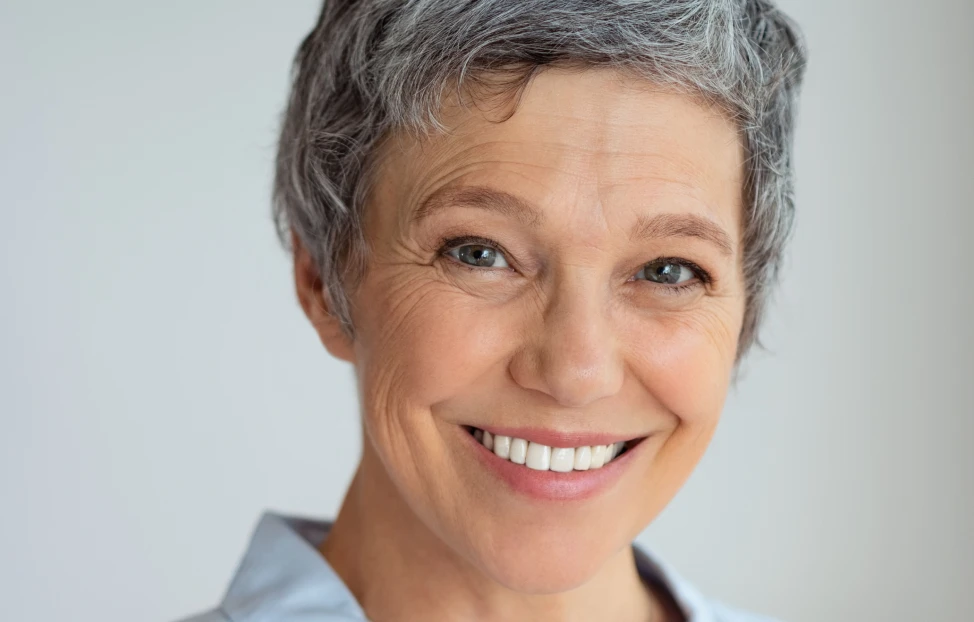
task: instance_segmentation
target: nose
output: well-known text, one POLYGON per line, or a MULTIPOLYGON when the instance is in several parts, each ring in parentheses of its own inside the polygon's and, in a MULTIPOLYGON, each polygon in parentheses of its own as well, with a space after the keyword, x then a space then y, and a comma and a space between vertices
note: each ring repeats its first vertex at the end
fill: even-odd
POLYGON ((561 405, 577 408, 618 393, 622 385, 624 374, 624 366, 612 322, 611 307, 605 296, 595 293, 603 291, 600 287, 576 278, 572 284, 560 284, 544 306, 538 329, 526 339, 526 344, 516 352, 510 363, 510 372, 515 381, 523 387, 545 393, 561 405))

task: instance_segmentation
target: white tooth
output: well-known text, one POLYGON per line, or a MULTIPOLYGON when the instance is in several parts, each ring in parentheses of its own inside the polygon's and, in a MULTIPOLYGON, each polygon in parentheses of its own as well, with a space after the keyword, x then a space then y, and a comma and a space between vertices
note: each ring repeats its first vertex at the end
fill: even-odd
POLYGON ((606 453, 605 464, 607 464, 615 457, 616 453, 616 449, 615 444, 607 444, 606 447, 606 453))
POLYGON ((499 458, 508 459, 511 454, 511 437, 498 435, 493 438, 493 451, 499 458))
POLYGON ((535 470, 549 470, 551 459, 551 447, 530 441, 527 448, 526 461, 526 466, 535 470))
POLYGON ((526 457, 527 453, 528 443, 526 440, 518 438, 511 439, 509 455, 510 461, 519 464, 525 464, 526 457))
POLYGON ((616 449, 614 455, 617 456, 622 452, 625 446, 625 442, 619 441, 621 442, 616 443, 616 449))
POLYGON ((573 470, 576 450, 573 448, 552 448, 550 462, 550 470, 557 472, 570 472, 573 470))
POLYGON ((582 471, 587 470, 590 468, 592 457, 592 451, 590 446, 584 446, 576 449, 574 453, 574 458, 573 469, 582 471))
POLYGON ((483 444, 487 450, 492 450, 494 443, 494 438, 489 431, 484 431, 483 438, 483 444))
POLYGON ((592 446, 592 450, 590 466, 591 469, 600 468, 604 465, 606 457, 606 445, 598 445, 592 446))
POLYGON ((475 438, 478 442, 482 442, 483 435, 483 431, 480 429, 475 429, 474 434, 473 434, 475 438))

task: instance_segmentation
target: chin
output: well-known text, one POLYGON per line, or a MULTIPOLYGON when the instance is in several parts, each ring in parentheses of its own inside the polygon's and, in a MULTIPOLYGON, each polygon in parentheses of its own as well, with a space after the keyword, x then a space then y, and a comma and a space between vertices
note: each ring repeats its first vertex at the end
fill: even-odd
POLYGON ((490 569, 497 582, 517 592, 527 594, 552 594, 570 591, 587 583, 595 576, 606 562, 617 552, 616 547, 592 543, 580 545, 569 540, 554 546, 535 546, 525 547, 499 558, 490 569))
POLYGON ((551 594, 569 591, 588 583, 599 571, 606 562, 630 545, 631 541, 629 530, 619 529, 610 521, 565 520, 568 517, 553 517, 548 520, 538 520, 528 515, 524 520, 508 520, 482 526, 474 532, 480 535, 472 542, 466 541, 466 557, 485 574, 501 585, 515 592, 526 594, 551 594))

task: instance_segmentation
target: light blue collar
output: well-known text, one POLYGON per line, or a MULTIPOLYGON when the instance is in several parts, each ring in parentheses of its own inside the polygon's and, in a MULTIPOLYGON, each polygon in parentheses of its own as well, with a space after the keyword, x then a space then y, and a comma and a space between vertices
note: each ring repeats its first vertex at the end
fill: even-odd
MULTIPOLYGON (((233 622, 311 622, 368 621, 364 613, 352 594, 317 549, 329 532, 332 523, 266 512, 259 521, 247 551, 228 590, 220 609, 233 622)), ((717 617, 715 608, 690 585, 664 564, 634 545, 634 550, 638 572, 644 581, 660 585, 674 596, 689 622, 743 622, 758 619, 730 614, 717 617)))

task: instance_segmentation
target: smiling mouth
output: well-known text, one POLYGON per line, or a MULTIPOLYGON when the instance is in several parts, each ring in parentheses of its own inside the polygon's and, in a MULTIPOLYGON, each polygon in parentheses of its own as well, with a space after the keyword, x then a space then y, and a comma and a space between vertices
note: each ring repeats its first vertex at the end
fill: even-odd
POLYGON ((585 446, 562 448, 549 446, 520 438, 500 435, 494 435, 487 431, 470 426, 463 427, 482 445, 501 459, 538 471, 551 471, 565 473, 598 469, 619 458, 642 441, 644 437, 602 445, 585 446))

